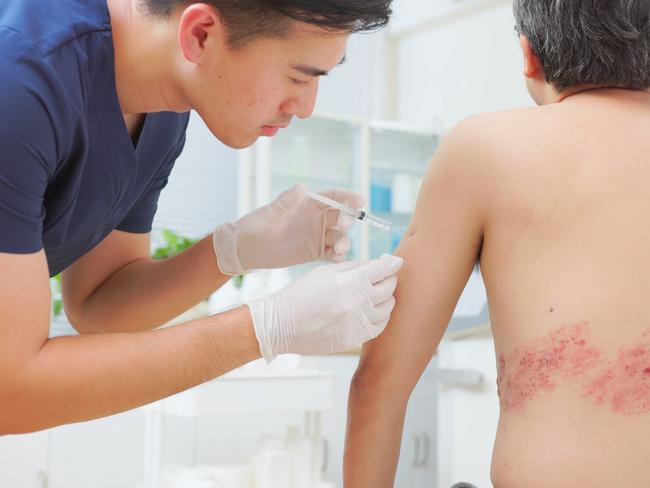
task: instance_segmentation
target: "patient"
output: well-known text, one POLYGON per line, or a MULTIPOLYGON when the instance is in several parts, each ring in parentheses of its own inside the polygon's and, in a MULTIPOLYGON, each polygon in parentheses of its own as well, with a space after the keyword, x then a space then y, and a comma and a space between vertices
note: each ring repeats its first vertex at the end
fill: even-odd
POLYGON ((461 123, 446 137, 430 164, 408 232, 396 253, 405 259, 396 293, 397 305, 385 333, 365 346, 350 391, 344 467, 345 488, 393 487, 406 407, 412 390, 437 347, 474 265, 479 261, 486 286, 495 345, 501 411, 490 474, 496 488, 581 488, 650 487, 650 5, 648 0, 514 0, 514 10, 525 61, 524 72, 529 92, 539 107, 475 116, 461 123))

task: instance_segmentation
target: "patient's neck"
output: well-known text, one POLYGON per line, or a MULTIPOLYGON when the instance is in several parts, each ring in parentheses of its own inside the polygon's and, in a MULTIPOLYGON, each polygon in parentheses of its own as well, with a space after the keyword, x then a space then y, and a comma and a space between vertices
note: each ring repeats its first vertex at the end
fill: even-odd
POLYGON ((646 98, 650 97, 650 90, 638 90, 626 88, 616 87, 590 86, 582 86, 565 90, 561 92, 556 92, 555 100, 548 102, 551 103, 560 103, 581 94, 595 94, 625 98, 646 98))

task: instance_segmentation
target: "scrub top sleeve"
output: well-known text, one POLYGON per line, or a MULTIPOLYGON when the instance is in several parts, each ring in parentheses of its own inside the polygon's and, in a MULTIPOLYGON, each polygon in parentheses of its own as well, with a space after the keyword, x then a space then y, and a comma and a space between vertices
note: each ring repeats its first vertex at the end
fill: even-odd
POLYGON ((176 160, 182 152, 186 138, 184 132, 180 141, 170 152, 156 177, 140 199, 132 208, 127 215, 116 228, 118 230, 131 233, 147 233, 151 232, 153 220, 157 210, 159 197, 162 190, 167 185, 169 176, 176 160))
POLYGON ((65 124, 50 107, 48 97, 43 91, 37 79, 31 77, 18 67, 13 67, 0 74, 0 252, 26 254, 37 252, 42 248, 42 234, 45 215, 44 198, 48 182, 56 168, 60 143, 57 139, 55 127, 59 124, 65 124))

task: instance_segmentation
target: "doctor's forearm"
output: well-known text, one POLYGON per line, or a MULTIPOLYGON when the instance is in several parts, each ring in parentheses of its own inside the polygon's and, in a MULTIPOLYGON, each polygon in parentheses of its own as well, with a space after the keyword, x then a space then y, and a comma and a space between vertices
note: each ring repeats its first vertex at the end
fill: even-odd
POLYGON ((41 347, 21 356, 11 355, 12 362, 6 361, 8 370, 14 363, 11 374, 4 374, 0 386, 0 435, 30 432, 72 422, 84 421, 125 411, 163 398, 219 376, 261 356, 247 307, 240 308, 168 329, 131 333, 95 334, 47 339, 41 347))
POLYGON ((77 330, 84 333, 139 331, 151 329, 165 323, 204 299, 227 282, 230 277, 221 273, 218 266, 210 235, 182 253, 168 259, 156 261, 147 259, 135 261, 121 268, 112 275, 77 307, 78 312, 70 315, 70 320, 77 330))

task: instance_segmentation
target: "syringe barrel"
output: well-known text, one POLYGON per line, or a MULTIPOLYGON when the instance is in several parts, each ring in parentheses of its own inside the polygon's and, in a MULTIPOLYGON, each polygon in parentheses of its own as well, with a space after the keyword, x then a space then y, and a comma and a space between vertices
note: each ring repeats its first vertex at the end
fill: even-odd
POLYGON ((389 221, 368 213, 367 212, 363 220, 374 227, 387 231, 391 231, 393 227, 392 223, 389 221))

